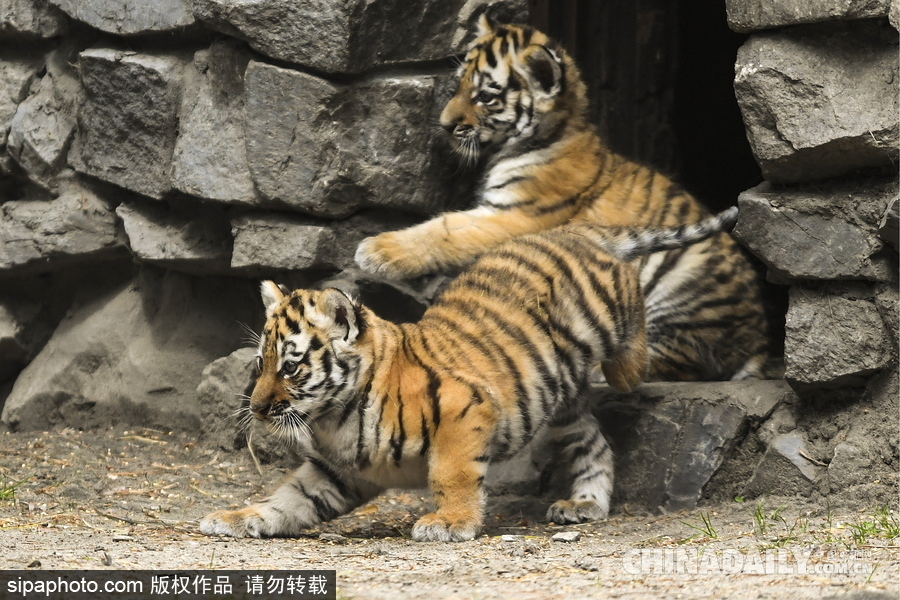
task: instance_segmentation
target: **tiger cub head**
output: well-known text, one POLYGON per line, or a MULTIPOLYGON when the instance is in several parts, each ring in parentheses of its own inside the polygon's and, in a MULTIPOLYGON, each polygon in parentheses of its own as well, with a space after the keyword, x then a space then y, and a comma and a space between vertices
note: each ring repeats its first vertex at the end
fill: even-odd
POLYGON ((248 421, 251 415, 263 421, 277 434, 302 444, 309 439, 311 424, 331 414, 340 414, 341 408, 352 399, 358 386, 362 356, 357 344, 366 327, 361 307, 338 289, 289 291, 270 281, 264 281, 261 286, 262 299, 265 307, 266 321, 260 341, 256 367, 257 377, 249 402, 249 414, 244 415, 248 421))
POLYGON ((493 152, 508 144, 536 137, 552 135, 562 124, 573 119, 585 120, 587 107, 586 88, 573 61, 559 45, 542 33, 526 25, 495 25, 483 14, 478 25, 477 38, 471 45, 457 72, 459 79, 457 90, 442 112, 440 122, 464 161, 475 163, 483 152, 493 152))

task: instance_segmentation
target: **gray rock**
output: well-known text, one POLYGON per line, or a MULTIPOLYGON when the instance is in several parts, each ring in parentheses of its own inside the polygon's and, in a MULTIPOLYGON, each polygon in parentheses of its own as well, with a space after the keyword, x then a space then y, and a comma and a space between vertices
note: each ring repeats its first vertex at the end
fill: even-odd
POLYGON ((86 188, 73 186, 66 189, 60 197, 51 201, 33 200, 11 201, 0 205, 0 271, 14 269, 20 273, 27 271, 41 271, 73 264, 80 261, 111 258, 120 254, 123 244, 117 232, 115 215, 112 206, 86 188))
POLYGON ((12 120, 8 143, 8 152, 24 169, 32 180, 48 188, 53 188, 56 178, 66 165, 66 158, 76 126, 76 104, 79 93, 79 82, 73 69, 68 63, 70 57, 67 49, 61 49, 48 54, 46 73, 40 80, 35 82, 36 92, 20 104, 12 120))
POLYGON ((796 286, 789 290, 789 306, 786 317, 785 358, 786 367, 785 378, 801 384, 838 386, 857 385, 865 377, 885 367, 891 359, 892 351, 890 334, 875 304, 872 290, 858 286, 832 286, 815 289, 796 286))
POLYGON ((17 301, 13 298, 0 298, 0 383, 7 381, 22 369, 27 363, 33 351, 27 337, 28 330, 35 322, 40 313, 40 306, 36 304, 27 304, 17 301))
POLYGON ((434 77, 375 78, 353 85, 340 85, 300 72, 251 61, 246 72, 247 97, 246 112, 247 151, 254 180, 263 196, 277 205, 321 216, 337 217, 348 215, 363 207, 376 206, 423 213, 435 213, 455 198, 453 186, 448 184, 447 175, 451 167, 445 141, 435 134, 434 124, 439 107, 435 97, 434 77))
POLYGON ((243 395, 248 394, 248 386, 252 383, 253 365, 257 350, 253 348, 241 348, 229 355, 214 361, 203 369, 196 394, 200 409, 200 423, 202 440, 207 444, 230 451, 243 446, 238 430, 238 419, 234 416, 242 402, 243 395))
POLYGON ((707 484, 721 465, 726 454, 739 442, 749 423, 764 420, 781 403, 794 397, 790 388, 784 381, 744 381, 739 382, 683 383, 655 383, 643 385, 630 394, 618 394, 604 387, 590 389, 591 399, 597 405, 595 412, 616 453, 616 479, 614 495, 617 502, 654 511, 668 512, 694 508, 707 489, 707 484))
POLYGON ((170 175, 178 125, 182 78, 186 57, 167 54, 143 54, 106 48, 96 48, 80 52, 80 72, 85 93, 78 112, 78 133, 69 156, 70 165, 80 171, 150 197, 159 198, 172 188, 170 175))
POLYGON ((897 280, 896 253, 885 249, 878 231, 879 221, 887 205, 896 194, 897 181, 878 182, 863 186, 857 181, 778 189, 765 183, 739 195, 740 217, 733 234, 783 280, 808 279, 830 280, 841 279, 860 279, 880 281, 897 280))
POLYGON ((761 442, 768 446, 771 445, 774 439, 783 434, 789 433, 795 430, 797 426, 796 419, 792 410, 788 405, 784 404, 779 406, 767 420, 759 428, 757 434, 761 442))
POLYGON ((890 24, 896 29, 900 30, 900 0, 891 0, 891 3, 888 16, 890 24))
POLYGON ((895 197, 891 202, 884 214, 879 224, 878 234, 881 239, 892 247, 896 251, 900 250, 900 198, 895 197))
POLYGON ((233 42, 216 42, 207 50, 198 51, 194 57, 193 68, 189 69, 179 125, 179 133, 174 152, 173 181, 176 188, 186 193, 206 199, 239 204, 258 204, 260 200, 252 179, 247 159, 244 126, 244 85, 243 78, 250 54, 233 42))
POLYGON ((401 228, 413 222, 409 217, 398 216, 386 217, 363 213, 340 221, 335 221, 292 214, 291 213, 249 213, 232 219, 232 232, 234 239, 233 251, 231 264, 232 268, 244 274, 257 275, 281 271, 292 271, 319 268, 342 269, 355 267, 353 256, 357 245, 363 238, 391 229, 401 228))
POLYGON ((576 542, 580 540, 582 536, 581 532, 577 531, 567 531, 565 532, 560 532, 555 534, 551 537, 551 541, 559 542, 563 542, 567 543, 576 542))
POLYGON ((173 30, 182 28, 194 23, 190 0, 156 0, 149 2, 142 0, 49 0, 50 3, 58 7, 74 19, 85 23, 102 31, 115 34, 131 34, 173 30))
POLYGON ((234 241, 231 267, 247 274, 273 271, 333 267, 332 260, 336 239, 332 226, 300 217, 263 213, 239 217, 232 222, 234 241))
POLYGON ((253 48, 267 56, 304 65, 326 72, 356 73, 382 63, 439 59, 458 53, 470 37, 475 20, 489 4, 491 12, 500 22, 523 22, 527 20, 527 2, 523 0, 440 0, 363 2, 359 0, 342 0, 325 4, 318 0, 260 0, 250 3, 243 0, 194 0, 195 16, 207 24, 228 34, 247 40, 253 48))
POLYGON ((845 490, 852 486, 871 482, 872 464, 872 458, 869 453, 852 444, 846 443, 840 443, 835 446, 833 456, 827 470, 831 490, 837 492, 845 490))
POLYGON ((43 66, 45 57, 30 55, 3 47, 0 51, 0 146, 6 143, 11 123, 19 105, 28 95, 34 78, 43 66))
POLYGON ((249 283, 226 279, 194 278, 181 274, 160 272, 145 266, 140 278, 70 312, 43 350, 19 376, 5 404, 1 421, 13 430, 46 429, 56 424, 84 428, 118 422, 158 428, 196 430, 200 423, 200 407, 196 394, 202 369, 212 361, 240 347, 243 334, 237 322, 252 319, 258 313, 257 302, 248 301, 256 295, 249 283))
POLYGON ((809 495, 815 482, 824 470, 802 455, 810 455, 805 449, 805 440, 800 432, 795 431, 790 433, 779 435, 772 440, 749 482, 743 490, 742 495, 752 498, 767 494, 789 495, 798 494, 809 495))
POLYGON ((736 31, 742 32, 801 24, 837 20, 861 19, 888 16, 891 0, 819 0, 812 2, 805 0, 726 0, 726 8, 729 27, 736 31))
POLYGON ((900 291, 895 284, 880 284, 875 287, 875 305, 884 322, 892 340, 892 349, 896 352, 898 348, 898 336, 900 336, 900 291))
POLYGON ((58 8, 41 0, 0 0, 0 38, 24 36, 43 38, 56 37, 65 33, 68 28, 68 19, 58 8))
POLYGON ((898 42, 896 31, 878 22, 852 22, 753 35, 738 51, 735 82, 735 90, 753 152, 766 179, 773 182, 800 182, 838 176, 859 169, 893 164, 897 160, 900 125, 897 118, 900 65, 897 60, 898 42))
POLYGON ((218 211, 196 207, 170 206, 156 202, 124 201, 116 210, 116 214, 121 218, 130 248, 137 258, 169 268, 198 274, 223 273, 228 271, 231 258, 231 240, 229 222, 218 211))

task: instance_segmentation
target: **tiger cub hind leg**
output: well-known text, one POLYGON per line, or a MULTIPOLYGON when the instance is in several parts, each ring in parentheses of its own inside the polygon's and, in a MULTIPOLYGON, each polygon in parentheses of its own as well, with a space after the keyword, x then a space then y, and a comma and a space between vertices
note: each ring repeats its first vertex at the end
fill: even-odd
POLYGON ((564 408, 551 424, 550 435, 556 447, 555 453, 561 463, 567 464, 571 482, 570 499, 556 501, 547 511, 547 520, 556 524, 577 523, 607 518, 609 512, 614 476, 613 452, 602 433, 598 421, 586 406, 580 409, 564 408))

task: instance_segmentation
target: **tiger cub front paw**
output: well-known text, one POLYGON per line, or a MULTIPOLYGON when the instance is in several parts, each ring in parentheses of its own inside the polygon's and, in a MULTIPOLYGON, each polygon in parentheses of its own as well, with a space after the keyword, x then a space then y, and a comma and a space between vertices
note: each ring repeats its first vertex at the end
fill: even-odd
POLYGON ((200 522, 200 531, 204 534, 237 537, 253 537, 258 538, 273 535, 271 524, 266 522, 259 506, 250 506, 239 510, 217 510, 205 516, 200 522))
POLYGON ((452 523, 435 513, 423 515, 414 525, 412 531, 412 538, 417 541, 458 542, 472 540, 480 533, 481 527, 480 521, 462 521, 452 523))
POLYGON ((368 272, 397 279, 413 277, 427 273, 428 269, 421 253, 426 249, 413 250, 406 248, 400 235, 395 232, 387 232, 373 237, 365 238, 359 245, 355 254, 355 260, 359 267, 368 272))

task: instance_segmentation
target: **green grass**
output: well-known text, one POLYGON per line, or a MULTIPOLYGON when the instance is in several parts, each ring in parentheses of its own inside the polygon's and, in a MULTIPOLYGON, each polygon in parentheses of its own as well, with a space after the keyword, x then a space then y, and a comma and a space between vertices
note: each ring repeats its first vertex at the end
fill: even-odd
POLYGON ((28 481, 31 478, 27 478, 14 483, 4 484, 0 487, 0 500, 8 500, 14 498, 16 489, 28 481))
POLYGON ((868 518, 864 518, 857 522, 848 525, 853 541, 858 545, 866 545, 871 538, 888 539, 892 539, 900 537, 900 521, 889 507, 884 506, 875 510, 868 518))
POLYGON ((711 518, 708 512, 700 513, 700 518, 701 522, 699 526, 686 521, 679 521, 683 524, 701 533, 709 539, 718 539, 719 536, 712 523, 711 518))

